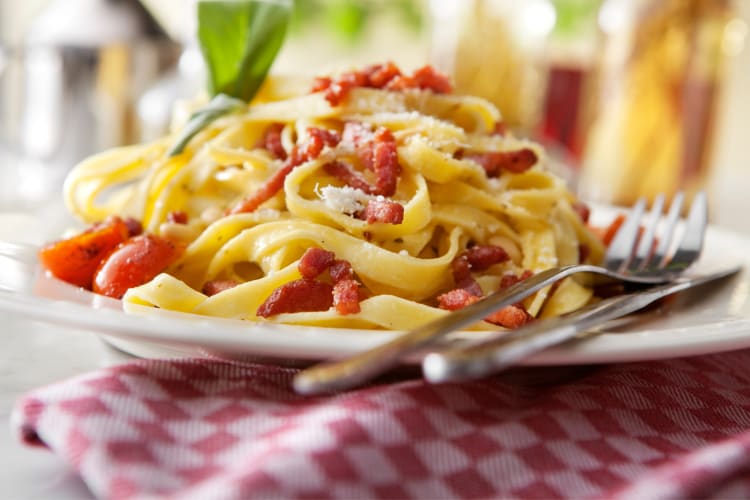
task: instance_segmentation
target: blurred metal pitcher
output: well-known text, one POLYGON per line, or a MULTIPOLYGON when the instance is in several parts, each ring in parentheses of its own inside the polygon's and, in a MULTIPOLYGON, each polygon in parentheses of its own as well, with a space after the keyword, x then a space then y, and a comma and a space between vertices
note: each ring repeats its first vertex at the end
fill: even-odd
MULTIPOLYGON (((5 136, 6 147, 18 158, 18 183, 14 194, 30 199, 37 199, 59 187, 69 169, 88 155, 106 148, 135 142, 139 136, 135 111, 137 100, 144 90, 177 61, 181 49, 164 32, 141 4, 135 0, 53 0, 32 23, 22 46, 5 50, 6 68, 0 79, 0 119, 7 121, 0 130, 5 136)), ((8 175, 8 164, 0 167, 8 175)))

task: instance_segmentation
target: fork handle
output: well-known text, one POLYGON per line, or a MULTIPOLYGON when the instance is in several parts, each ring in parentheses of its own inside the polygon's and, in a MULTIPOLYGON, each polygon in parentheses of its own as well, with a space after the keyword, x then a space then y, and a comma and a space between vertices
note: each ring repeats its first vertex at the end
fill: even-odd
POLYGON ((504 307, 515 303, 544 287, 573 274, 586 271, 597 272, 602 269, 589 265, 571 265, 546 270, 538 273, 510 287, 502 292, 496 292, 475 303, 401 335, 379 346, 344 359, 316 365, 301 372, 294 378, 294 387, 297 392, 304 394, 315 394, 347 389, 364 383, 392 368, 408 355, 452 332, 481 320, 491 313, 504 307))
POLYGON ((496 338, 463 348, 457 348, 429 354, 424 359, 422 365, 425 378, 429 381, 435 383, 479 378, 502 370, 539 351, 574 338, 578 334, 641 309, 661 298, 677 292, 734 274, 739 268, 733 268, 728 270, 695 278, 685 279, 630 294, 616 296, 591 305, 565 316, 535 322, 496 338))

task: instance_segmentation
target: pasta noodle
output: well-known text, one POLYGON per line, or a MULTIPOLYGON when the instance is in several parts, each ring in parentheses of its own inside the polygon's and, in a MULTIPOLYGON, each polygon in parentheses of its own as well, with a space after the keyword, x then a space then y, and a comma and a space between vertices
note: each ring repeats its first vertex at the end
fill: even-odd
MULTIPOLYGON (((184 249, 176 261, 150 281, 127 291, 123 298, 126 310, 147 306, 210 316, 332 327, 407 329, 448 313, 452 297, 477 297, 552 266, 602 258, 603 246, 576 210, 577 199, 547 167, 543 150, 535 144, 502 131, 500 111, 483 99, 419 89, 353 88, 334 106, 325 91, 289 95, 289 81, 271 76, 256 100, 243 112, 225 116, 213 122, 192 139, 182 154, 166 157, 175 135, 150 143, 111 150, 85 160, 72 171, 65 184, 65 200, 71 212, 90 223, 111 215, 130 216, 141 221, 145 231, 178 241, 184 249), (259 316, 259 312, 275 293, 296 293, 290 283, 304 283, 309 293, 342 293, 331 262, 349 263, 356 305, 344 312, 337 306, 309 309, 293 304, 290 310, 259 316), (318 277, 302 276, 303 255, 312 247, 335 257, 318 277), (174 222, 174 213, 184 214, 184 221, 174 222), (280 179, 278 193, 268 187, 280 179), (324 145, 313 152, 311 144, 324 145)), ((593 291, 568 279, 556 289, 546 288, 523 302, 522 310, 528 317, 564 314, 590 301, 593 291)))

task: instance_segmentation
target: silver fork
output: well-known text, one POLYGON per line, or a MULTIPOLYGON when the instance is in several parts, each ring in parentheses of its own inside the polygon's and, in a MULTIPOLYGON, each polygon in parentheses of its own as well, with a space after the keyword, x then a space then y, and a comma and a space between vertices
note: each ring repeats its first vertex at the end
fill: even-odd
POLYGON ((702 191, 696 195, 691 206, 681 243, 674 253, 670 251, 684 199, 682 193, 676 195, 664 220, 663 228, 659 230, 665 197, 659 195, 653 203, 649 223, 642 235, 638 235, 646 208, 645 199, 638 200, 609 247, 602 267, 585 264, 558 267, 543 271, 502 291, 496 292, 473 304, 401 335, 379 346, 344 359, 318 364, 299 373, 294 380, 294 389, 301 394, 315 394, 351 388, 362 384, 394 367, 407 356, 435 342, 450 333, 481 320, 491 313, 512 304, 557 281, 577 273, 586 272, 630 283, 651 284, 665 283, 674 280, 697 259, 701 252, 707 220, 707 197, 702 191), (652 249, 658 233, 658 248, 652 249))
POLYGON ((430 353, 422 359, 422 368, 425 379, 433 383, 467 380, 484 377, 511 367, 527 357, 555 345, 561 344, 572 339, 585 338, 598 332, 595 328, 639 310, 666 296, 732 276, 741 271, 742 266, 732 266, 712 273, 689 277, 685 276, 668 283, 612 297, 589 305, 570 314, 541 320, 492 338, 472 344, 430 353))

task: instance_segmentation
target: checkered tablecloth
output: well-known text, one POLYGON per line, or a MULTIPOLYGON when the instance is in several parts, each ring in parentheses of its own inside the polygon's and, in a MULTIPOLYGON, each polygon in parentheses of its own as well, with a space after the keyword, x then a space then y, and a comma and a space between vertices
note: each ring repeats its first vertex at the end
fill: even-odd
POLYGON ((165 496, 200 499, 223 498, 619 498, 750 497, 750 351, 683 359, 596 367, 523 369, 480 382, 433 386, 418 380, 391 382, 329 397, 307 398, 295 395, 289 386, 294 370, 260 365, 240 365, 211 360, 139 361, 103 370, 34 391, 17 403, 12 425, 26 443, 46 446, 74 466, 95 495, 104 498, 148 498, 165 496))

